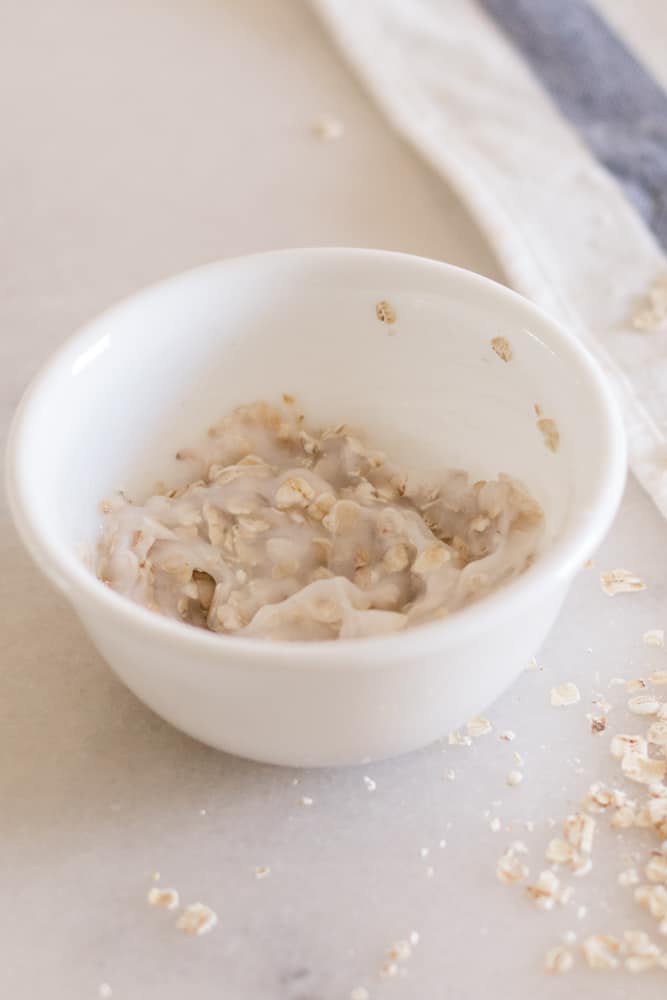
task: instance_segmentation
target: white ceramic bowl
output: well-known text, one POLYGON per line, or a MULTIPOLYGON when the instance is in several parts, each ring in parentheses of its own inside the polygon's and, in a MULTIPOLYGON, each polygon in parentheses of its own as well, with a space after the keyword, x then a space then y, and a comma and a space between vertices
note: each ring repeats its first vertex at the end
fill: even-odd
POLYGON ((400 254, 358 249, 286 250, 216 263, 156 285, 110 310, 65 343, 30 386, 14 419, 8 454, 9 493, 16 524, 35 562, 68 598, 98 649, 127 686, 157 713, 191 735, 221 749, 258 760, 291 765, 352 765, 426 745, 486 708, 515 679, 542 642, 557 615, 573 577, 604 535, 616 511, 625 479, 625 444, 617 407, 598 368, 572 336, 534 306, 500 285, 444 264, 400 254), (524 481, 545 508, 548 529, 543 549, 529 571, 496 593, 446 620, 390 636, 334 642, 286 643, 221 636, 181 624, 137 606, 104 586, 81 562, 81 547, 93 544, 100 525, 99 501, 121 486, 138 499, 158 480, 181 479, 173 454, 237 404, 261 398, 278 400, 282 392, 294 393, 313 423, 350 422, 366 428, 370 440, 398 460, 429 472, 453 465, 490 478, 504 471, 524 481), (562 443, 556 455, 547 449, 536 425, 535 404, 557 422, 562 443), (491 350, 490 339, 501 334, 511 342, 514 358, 507 364, 491 350), (377 321, 377 301, 389 300, 398 317, 393 328, 377 321))

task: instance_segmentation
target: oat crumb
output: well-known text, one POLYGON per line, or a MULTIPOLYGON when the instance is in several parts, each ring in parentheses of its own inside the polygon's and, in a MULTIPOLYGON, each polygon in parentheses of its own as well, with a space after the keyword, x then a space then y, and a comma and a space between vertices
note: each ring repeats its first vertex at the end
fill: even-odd
POLYGON ((271 871, 268 866, 259 866, 255 868, 255 875, 256 879, 260 880, 265 878, 269 876, 271 871))
POLYGON ((560 442, 560 434, 555 420, 548 418, 540 418, 537 422, 538 428, 542 434, 546 447, 551 451, 555 453, 559 450, 560 442))
POLYGON ((611 755, 620 760, 624 757, 627 752, 646 754, 648 749, 646 741, 642 735, 622 734, 615 734, 612 738, 610 745, 610 751, 611 755))
POLYGON ((496 336, 491 341, 492 350, 505 362, 511 361, 513 356, 511 344, 508 339, 502 336, 496 336))
POLYGON ((512 742, 516 738, 516 734, 511 730, 506 730, 500 734, 499 739, 508 742, 512 742))
POLYGON ((514 847, 509 847, 498 860, 496 867, 496 874, 498 879, 505 884, 510 884, 522 881, 528 877, 529 871, 526 865, 517 856, 517 852, 514 847))
POLYGON ((556 687, 553 687, 550 692, 550 702, 553 707, 564 707, 580 702, 581 696, 578 687, 572 682, 566 682, 556 687))
POLYGON ((626 593, 642 591, 646 589, 646 585, 643 582, 636 574, 631 571, 623 569, 615 569, 600 574, 600 582, 603 592, 611 597, 621 593, 626 593))
POLYGON ((550 974, 563 974, 568 972, 572 969, 574 962, 572 954, 568 949, 563 946, 556 946, 548 951, 545 957, 545 971, 550 974))
POLYGON ((639 694, 629 699, 628 704, 629 711, 637 715, 643 715, 648 716, 657 714, 660 708, 660 703, 654 695, 650 694, 639 694))
POLYGON ((210 931, 218 923, 218 918, 215 912, 206 905, 199 902, 196 902, 187 906, 179 918, 176 925, 178 929, 191 934, 202 935, 210 931))
POLYGON ((305 807, 309 807, 313 805, 314 801, 311 797, 303 796, 300 800, 301 805, 305 807))
POLYGON ((335 140, 341 138, 344 133, 344 125, 338 118, 328 113, 323 113, 313 125, 313 130, 318 137, 324 140, 335 140))
POLYGON ((387 301, 383 300, 376 304, 376 315, 378 320, 389 325, 396 323, 396 313, 392 306, 387 301))
POLYGON ((410 957, 412 953, 412 948, 411 943, 407 940, 403 939, 396 942, 389 950, 387 954, 390 960, 398 962, 407 961, 410 957))
POLYGON ((586 938, 582 945, 583 954, 590 968, 604 970, 616 969, 619 964, 618 956, 621 949, 620 941, 611 935, 603 934, 595 934, 586 938))
POLYGON ((147 902, 152 906, 172 910, 178 907, 179 903, 179 895, 178 891, 172 888, 160 889, 162 888, 152 887, 147 894, 147 902))
POLYGON ((377 784, 372 778, 368 776, 364 776, 363 779, 366 788, 369 792, 373 792, 377 789, 377 784))
POLYGON ((369 992, 364 986, 359 986, 352 989, 350 993, 349 1000, 370 1000, 370 996, 369 992))
POLYGON ((485 735, 491 732, 493 727, 489 720, 481 716, 477 716, 472 719, 466 724, 466 728, 469 735, 474 738, 485 735))
POLYGON ((630 868, 618 873, 617 881, 620 886, 625 887, 637 885, 640 881, 639 874, 635 868, 630 868))
POLYGON ((664 646, 664 630, 660 629, 651 629, 643 633, 643 643, 647 646, 660 647, 664 646))
POLYGON ((603 732, 607 729, 608 720, 606 716, 602 716, 590 715, 589 717, 591 733, 595 735, 603 732))
POLYGON ((511 787, 519 785, 523 780, 523 775, 521 771, 515 770, 511 770, 506 777, 506 784, 511 787))
POLYGON ((471 746, 472 742, 470 736, 461 733, 457 730, 456 730, 449 733, 448 738, 448 744, 451 746, 457 745, 458 746, 471 746))
POLYGON ((456 774, 455 770, 450 768, 445 772, 445 776, 447 780, 452 781, 456 780, 456 774))
POLYGON ((644 302, 634 315, 632 319, 632 324, 635 329, 644 332, 655 332, 665 328, 667 324, 667 275, 663 275, 654 282, 649 288, 644 302))

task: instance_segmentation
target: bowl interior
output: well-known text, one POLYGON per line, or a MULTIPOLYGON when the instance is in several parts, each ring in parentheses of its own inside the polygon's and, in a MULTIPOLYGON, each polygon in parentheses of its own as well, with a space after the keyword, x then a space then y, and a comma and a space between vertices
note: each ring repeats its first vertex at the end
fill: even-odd
POLYGON ((363 427, 369 441, 403 463, 432 473, 444 467, 463 467, 477 479, 506 472, 522 480, 545 508, 548 528, 545 547, 586 517, 600 494, 600 469, 610 462, 609 416, 598 375, 576 345, 564 340, 555 325, 527 302, 489 281, 448 266, 402 255, 368 251, 286 251, 214 264, 154 287, 106 313, 63 347, 33 386, 18 421, 15 445, 15 486, 19 504, 29 509, 30 531, 72 551, 93 543, 100 524, 99 501, 120 487, 139 500, 159 481, 179 483, 188 472, 173 456, 179 447, 196 444, 209 426, 239 403, 262 399, 278 401, 282 392, 294 393, 310 424, 349 422, 363 427), (536 403, 544 417, 555 419, 560 433, 560 450, 550 452, 537 425, 536 403), (514 353, 507 363, 492 350, 491 339, 505 336, 514 353), (397 315, 391 326, 377 320, 376 303, 387 300, 397 315))

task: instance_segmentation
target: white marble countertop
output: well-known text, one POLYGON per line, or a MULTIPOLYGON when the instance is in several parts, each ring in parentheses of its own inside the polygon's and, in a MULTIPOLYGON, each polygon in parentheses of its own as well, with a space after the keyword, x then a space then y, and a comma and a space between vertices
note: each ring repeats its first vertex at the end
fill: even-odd
MULTIPOLYGON (((647 839, 601 832, 592 873, 575 882, 573 901, 547 914, 495 879, 495 860, 512 839, 526 841, 532 871, 540 871, 551 818, 562 821, 594 779, 610 773, 607 735, 592 737, 585 716, 597 691, 614 701, 610 725, 628 727, 622 688, 607 689, 611 676, 630 676, 667 663, 666 650, 642 647, 642 631, 665 626, 664 548, 667 528, 635 484, 630 484, 621 514, 593 569, 582 571, 558 624, 538 659, 545 669, 529 673, 489 712, 495 731, 468 748, 439 746, 365 771, 378 785, 369 792, 359 770, 297 773, 232 759, 185 738, 146 709, 110 674, 71 613, 28 562, 2 508, 0 806, 1 935, 0 995, 16 1000, 97 998, 104 983, 115 1000, 343 1000, 363 984, 373 1000, 476 1000, 487 995, 558 998, 574 994, 611 999, 664 997, 666 973, 595 975, 581 965, 568 977, 545 978, 542 956, 564 934, 652 926, 615 878, 635 852, 647 852, 647 839), (203 900, 218 912, 219 924, 207 937, 190 938, 175 931, 173 914, 149 909, 145 896, 155 870, 188 901, 203 900), (648 583, 647 592, 610 599, 599 590, 597 571, 620 565, 635 569, 648 583), (388 946, 415 930, 421 935, 403 975, 384 981, 377 976, 388 946), (574 679, 582 691, 582 704, 557 711, 548 705, 551 684, 574 679), (525 781, 514 789, 504 785, 515 749, 524 757, 525 781), (508 727, 518 734, 511 745, 497 738, 508 727), (257 881, 254 868, 264 864, 271 875, 257 881), (491 815, 503 821, 496 834, 488 827, 491 815)), ((3 431, 29 377, 64 336, 110 302, 156 278, 212 258, 287 245, 340 244, 388 247, 443 258, 501 278, 496 265, 458 202, 391 133, 339 60, 305 4, 296 0, 135 0, 2 3, 0 7, 0 119, 3 123, 3 155, 0 159, 0 403, 3 431), (308 129, 324 110, 345 122, 344 138, 318 142, 308 129)))

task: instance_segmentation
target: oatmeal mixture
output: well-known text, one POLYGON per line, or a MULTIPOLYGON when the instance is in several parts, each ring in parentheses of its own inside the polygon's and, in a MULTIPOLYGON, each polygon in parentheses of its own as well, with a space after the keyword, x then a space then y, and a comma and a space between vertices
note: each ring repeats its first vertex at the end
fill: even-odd
POLYGON ((531 564, 543 527, 543 511, 522 485, 502 474, 497 481, 470 483, 465 471, 448 471, 437 484, 400 467, 369 447, 345 424, 319 432, 308 429, 291 396, 280 409, 262 402, 240 407, 209 431, 207 446, 200 451, 181 451, 178 457, 192 466, 192 480, 186 487, 160 492, 139 505, 120 495, 104 503, 105 522, 98 550, 97 573, 110 587, 155 611, 219 633, 279 639, 315 640, 357 637, 391 632, 442 617, 497 588, 531 564))

